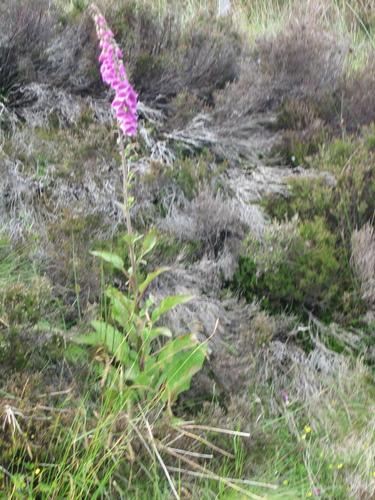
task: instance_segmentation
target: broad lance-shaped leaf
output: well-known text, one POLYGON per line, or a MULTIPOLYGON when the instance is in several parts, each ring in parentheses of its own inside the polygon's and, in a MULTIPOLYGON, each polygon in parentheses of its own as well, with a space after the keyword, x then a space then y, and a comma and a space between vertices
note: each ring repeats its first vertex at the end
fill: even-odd
POLYGON ((158 307, 155 308, 152 312, 152 317, 151 315, 152 322, 156 322, 163 314, 169 310, 174 309, 178 305, 190 301, 196 297, 193 295, 178 295, 163 299, 160 303, 158 307))
POLYGON ((159 390, 164 383, 167 391, 162 395, 162 400, 172 402, 182 392, 189 389, 191 380, 194 374, 202 368, 206 353, 206 344, 200 344, 195 335, 191 334, 179 338, 166 345, 160 354, 158 360, 159 367, 162 371, 157 384, 156 390, 159 390))
POLYGON ((91 323, 95 330, 95 331, 85 335, 74 336, 72 340, 76 343, 87 345, 98 345, 102 344, 106 345, 110 354, 115 355, 118 360, 121 356, 121 351, 127 347, 127 343, 122 333, 113 326, 101 321, 93 320, 91 323))
POLYGON ((196 348, 200 343, 196 335, 192 333, 190 333, 176 338, 172 341, 165 344, 161 350, 158 357, 158 361, 160 364, 160 369, 162 370, 169 369, 172 362, 176 354, 184 350, 196 348))
POLYGON ((151 282, 158 276, 171 268, 167 267, 161 267, 152 272, 148 274, 145 280, 139 285, 139 289, 140 293, 143 293, 144 291, 151 282))
POLYGON ((123 293, 114 287, 108 285, 105 295, 111 299, 111 311, 112 319, 126 329, 130 328, 133 304, 133 301, 123 293))
POLYGON ((122 237, 122 241, 128 245, 130 244, 128 243, 132 243, 134 244, 141 239, 142 239, 143 236, 140 234, 126 234, 122 237))
POLYGON ((116 201, 115 200, 115 204, 121 209, 124 214, 125 214, 127 209, 125 205, 123 203, 116 201))
POLYGON ((152 329, 146 328, 142 330, 142 335, 141 333, 142 341, 148 344, 154 339, 160 336, 168 337, 171 338, 172 334, 171 330, 165 327, 156 327, 158 328, 152 329))
POLYGON ((205 351, 206 353, 205 345, 199 345, 195 350, 184 353, 180 353, 178 361, 173 363, 173 367, 168 376, 166 382, 166 390, 167 394, 162 396, 165 402, 168 394, 168 399, 171 403, 177 398, 179 394, 189 389, 192 377, 202 368, 205 357, 205 351))
POLYGON ((115 254, 111 252, 105 251, 92 251, 91 254, 98 257, 107 262, 111 264, 116 268, 122 270, 124 267, 124 262, 122 258, 115 254))
POLYGON ((156 230, 156 228, 153 228, 147 235, 144 240, 142 245, 141 254, 141 258, 143 257, 153 249, 157 241, 156 230))
POLYGON ((156 327, 156 328, 151 330, 151 334, 152 338, 156 338, 158 336, 165 336, 170 338, 172 337, 172 333, 170 329, 166 327, 156 327))

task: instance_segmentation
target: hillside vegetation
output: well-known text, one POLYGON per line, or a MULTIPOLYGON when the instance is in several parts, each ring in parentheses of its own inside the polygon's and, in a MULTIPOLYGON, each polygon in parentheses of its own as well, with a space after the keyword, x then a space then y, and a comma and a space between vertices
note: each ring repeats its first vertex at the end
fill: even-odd
POLYGON ((107 20, 122 53, 128 77, 138 95, 138 135, 119 141, 111 105, 114 93, 101 79, 97 33, 87 0, 3 0, 0 11, 0 499, 34 499, 304 499, 375 499, 375 6, 371 0, 232 0, 229 14, 218 17, 216 0, 98 0, 97 4, 107 20))

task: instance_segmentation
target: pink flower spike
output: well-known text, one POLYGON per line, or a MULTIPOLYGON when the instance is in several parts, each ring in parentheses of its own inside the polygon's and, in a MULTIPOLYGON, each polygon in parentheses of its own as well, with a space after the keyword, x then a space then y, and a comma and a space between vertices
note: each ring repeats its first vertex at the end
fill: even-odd
POLYGON ((135 135, 137 127, 137 118, 136 114, 137 106, 137 95, 128 81, 124 66, 122 61, 123 55, 114 38, 113 32, 109 29, 107 21, 94 3, 90 7, 95 23, 101 51, 99 58, 101 65, 100 70, 103 81, 111 86, 117 93, 110 107, 116 111, 116 117, 120 128, 125 135, 135 135))
POLYGON ((318 488, 312 490, 312 494, 315 496, 317 496, 321 494, 321 490, 318 488))

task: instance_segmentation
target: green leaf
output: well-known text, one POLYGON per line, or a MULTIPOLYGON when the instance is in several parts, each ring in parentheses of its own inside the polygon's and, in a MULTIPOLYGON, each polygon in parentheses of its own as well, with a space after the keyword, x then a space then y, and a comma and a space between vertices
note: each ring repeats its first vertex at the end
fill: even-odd
POLYGON ((125 380, 128 380, 132 382, 135 380, 139 373, 139 367, 136 361, 134 361, 130 366, 126 367, 124 375, 125 380))
POLYGON ((87 350, 82 347, 78 345, 69 343, 65 351, 65 356, 68 361, 74 364, 77 364, 79 360, 86 361, 87 361, 87 350))
POLYGON ((171 338, 172 337, 172 333, 168 328, 164 327, 159 327, 154 329, 150 329, 146 327, 146 328, 143 329, 141 334, 142 342, 148 345, 152 342, 151 341, 160 336, 163 336, 171 338))
POLYGON ((85 345, 93 345, 97 346, 103 344, 103 339, 100 333, 96 331, 86 334, 74 336, 71 340, 75 343, 85 345))
POLYGON ((152 313, 152 322, 156 322, 163 314, 169 310, 174 309, 178 305, 187 302, 191 300, 196 297, 193 295, 178 295, 163 299, 160 303, 159 306, 154 309, 152 313))
POLYGON ((91 323, 95 330, 95 331, 85 335, 79 335, 72 338, 75 343, 87 345, 97 345, 104 344, 111 355, 115 355, 118 360, 123 352, 128 346, 123 334, 113 326, 101 321, 93 320, 91 323))
POLYGON ((116 201, 115 202, 115 203, 122 211, 124 214, 126 211, 126 207, 123 203, 116 201))
POLYGON ((97 332, 102 336, 104 344, 106 345, 110 353, 118 358, 120 352, 127 344, 123 334, 121 332, 111 325, 100 321, 93 320, 91 323, 97 332))
POLYGON ((165 384, 166 392, 161 398, 165 401, 173 402, 181 392, 187 390, 190 386, 191 378, 202 368, 206 353, 206 344, 200 344, 197 338, 194 334, 189 334, 178 338, 166 344, 159 355, 158 359, 158 363, 161 373, 155 389, 158 390, 165 384))
POLYGON ((115 268, 123 270, 124 266, 124 262, 121 257, 111 252, 105 251, 92 251, 91 254, 98 257, 107 262, 113 265, 115 268))
POLYGON ((159 336, 165 336, 170 338, 172 337, 172 333, 171 330, 165 327, 158 327, 156 328, 151 330, 151 335, 152 339, 153 339, 159 336))
POLYGON ((183 350, 187 349, 191 349, 199 345, 199 341, 195 334, 190 333, 176 338, 172 341, 166 343, 161 350, 158 357, 158 360, 161 364, 161 370, 167 369, 176 354, 183 350))
POLYGON ((144 291, 151 282, 158 276, 164 272, 169 270, 171 268, 167 267, 161 267, 152 272, 148 274, 144 282, 142 282, 139 286, 139 292, 143 294, 144 291))
POLYGON ((133 300, 123 293, 115 288, 116 287, 109 286, 105 292, 107 296, 111 299, 111 311, 112 319, 120 325, 126 330, 129 330, 131 324, 133 324, 131 320, 133 309, 134 304, 133 300))
POLYGON ((141 251, 141 256, 143 257, 153 249, 157 241, 156 230, 156 228, 153 228, 147 235, 144 240, 143 243, 141 251))
POLYGON ((196 347, 194 350, 179 354, 177 359, 175 360, 166 380, 166 392, 168 392, 161 397, 166 401, 172 402, 177 398, 179 394, 189 389, 192 377, 202 368, 205 357, 205 344, 196 347))
POLYGON ((141 234, 126 234, 122 237, 122 241, 128 245, 131 243, 134 244, 141 239, 142 239, 143 235, 141 234))

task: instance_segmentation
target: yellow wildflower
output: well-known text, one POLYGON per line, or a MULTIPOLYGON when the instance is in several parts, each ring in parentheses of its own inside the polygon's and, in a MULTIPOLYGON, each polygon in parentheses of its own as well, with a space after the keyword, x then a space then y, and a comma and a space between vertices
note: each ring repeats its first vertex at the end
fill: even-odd
POLYGON ((337 469, 341 469, 343 467, 343 463, 341 463, 337 465, 337 469))

